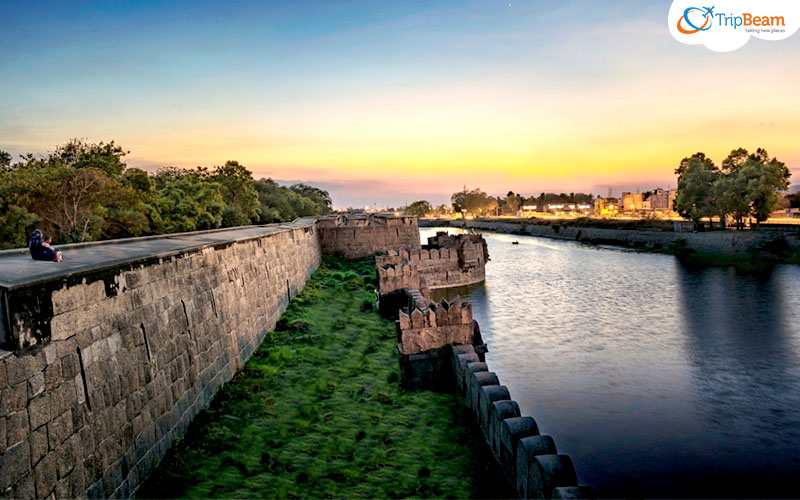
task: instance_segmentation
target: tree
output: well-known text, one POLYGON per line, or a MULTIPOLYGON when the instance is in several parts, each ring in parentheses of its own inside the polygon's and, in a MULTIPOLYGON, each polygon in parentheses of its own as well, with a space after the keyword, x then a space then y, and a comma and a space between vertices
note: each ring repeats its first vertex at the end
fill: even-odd
POLYGON ((103 170, 91 167, 75 168, 65 165, 55 163, 35 171, 36 185, 30 186, 31 204, 34 213, 38 215, 46 229, 54 238, 69 242, 80 242, 93 240, 100 236, 104 228, 107 212, 105 205, 110 196, 118 190, 119 184, 105 175, 103 170))
POLYGON ((75 138, 60 146, 49 156, 48 161, 62 163, 77 168, 94 168, 102 171, 111 178, 119 178, 125 169, 126 165, 121 159, 129 153, 112 141, 108 143, 101 142, 97 144, 91 144, 79 139, 75 138))
POLYGON ((105 204, 107 211, 107 220, 103 234, 103 238, 118 238, 138 236, 152 232, 162 223, 155 198, 155 183, 145 171, 137 168, 128 168, 123 172, 120 182, 120 186, 114 191, 105 204))
POLYGON ((739 182, 746 185, 746 196, 750 206, 750 215, 755 218, 757 225, 768 218, 771 212, 774 211, 781 199, 780 192, 789 189, 791 172, 784 163, 774 158, 770 159, 766 150, 759 148, 756 152, 747 156, 746 160, 731 174, 744 180, 739 182))
POLYGON ((281 186, 271 179, 261 179, 254 184, 258 195, 261 213, 259 223, 269 223, 293 220, 298 217, 322 215, 330 212, 332 203, 330 196, 328 192, 315 187, 304 184, 296 184, 289 187, 281 186))
POLYGON ((226 227, 245 225, 258 221, 260 210, 260 205, 251 172, 237 161, 227 161, 224 165, 215 167, 214 171, 208 179, 219 184, 226 206, 223 212, 222 225, 226 227))
POLYGON ((27 244, 26 229, 32 226, 38 222, 38 216, 29 212, 23 207, 12 205, 0 211, 0 249, 7 248, 23 247, 27 244))
POLYGON ((689 218, 698 223, 701 218, 716 215, 733 217, 739 230, 744 227, 744 218, 754 217, 757 224, 767 219, 781 201, 780 193, 789 187, 790 172, 784 163, 774 158, 770 159, 766 150, 760 148, 751 154, 744 148, 736 148, 722 162, 722 169, 717 169, 712 162, 702 152, 683 159, 676 172, 679 176, 675 208, 683 216, 689 218))
POLYGON ((7 170, 10 168, 11 164, 12 157, 11 156, 8 152, 1 150, 0 151, 0 170, 7 170))
POLYGON ((682 217, 690 219, 699 227, 700 220, 705 217, 710 217, 720 213, 717 201, 717 183, 721 177, 720 171, 704 153, 700 152, 682 160, 675 172, 678 176, 678 185, 676 198, 674 202, 675 209, 682 217))
POLYGON ((313 213, 307 213, 301 214, 302 216, 317 215, 323 215, 332 211, 332 200, 328 192, 323 190, 303 183, 291 185, 290 190, 299 195, 310 200, 314 205, 313 213))
POLYGON ((495 213, 494 212, 498 206, 497 200, 489 196, 481 190, 477 188, 473 190, 466 190, 455 193, 451 196, 451 201, 454 211, 475 215, 495 213))
POLYGON ((744 223, 744 218, 748 216, 751 210, 751 204, 748 198, 748 168, 743 172, 739 170, 722 175, 717 181, 716 190, 720 213, 726 216, 730 216, 735 222, 737 228, 742 230, 744 223))
POLYGON ((32 229, 40 228, 58 243, 208 229, 261 222, 287 221, 301 215, 318 215, 330 212, 332 203, 326 191, 304 184, 282 187, 271 181, 260 181, 257 188, 250 171, 236 161, 230 161, 212 170, 201 166, 188 170, 175 167, 163 167, 153 176, 140 169, 127 167, 123 160, 128 153, 114 142, 93 144, 79 139, 72 139, 43 157, 27 153, 13 165, 9 153, 0 150, 0 248, 24 245, 32 229))
POLYGON ((156 180, 156 185, 160 186, 155 195, 161 226, 157 228, 157 233, 166 233, 192 231, 219 228, 222 223, 222 216, 226 205, 223 199, 221 187, 218 183, 206 181, 195 171, 176 179, 170 178, 156 180))
POLYGON ((519 210, 522 205, 524 199, 519 195, 515 194, 513 191, 509 191, 506 196, 505 200, 505 204, 506 204, 510 212, 515 213, 519 210))
POLYGON ((412 216, 422 217, 431 212, 432 208, 429 202, 424 200, 420 200, 412 203, 405 208, 404 213, 408 215, 414 215, 412 216))

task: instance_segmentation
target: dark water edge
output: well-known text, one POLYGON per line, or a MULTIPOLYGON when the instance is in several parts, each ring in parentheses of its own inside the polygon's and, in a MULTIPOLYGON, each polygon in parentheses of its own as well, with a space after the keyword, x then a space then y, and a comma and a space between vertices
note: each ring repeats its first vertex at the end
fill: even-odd
MULTIPOLYGON (((800 469, 800 267, 780 264, 745 272, 733 266, 706 267, 671 256, 527 236, 486 233, 491 257, 486 283, 457 292, 471 302, 490 350, 486 360, 526 413, 535 417, 542 432, 553 436, 562 451, 574 459, 581 483, 593 485, 600 497, 703 498, 799 498, 800 469)), ((436 229, 423 228, 423 240, 436 229)))

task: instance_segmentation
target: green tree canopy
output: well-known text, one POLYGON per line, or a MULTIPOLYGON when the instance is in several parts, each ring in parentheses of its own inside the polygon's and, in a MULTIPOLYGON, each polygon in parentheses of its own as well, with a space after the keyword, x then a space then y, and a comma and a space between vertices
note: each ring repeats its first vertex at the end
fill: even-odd
POLYGON ((223 198, 221 186, 217 183, 205 181, 199 173, 193 172, 178 178, 159 179, 156 175, 156 185, 160 186, 156 193, 156 202, 161 225, 158 229, 158 233, 168 233, 212 229, 220 227, 222 223, 222 216, 226 206, 223 198))
POLYGON ((314 214, 303 214, 304 216, 311 215, 323 215, 330 212, 332 209, 332 200, 328 192, 323 190, 303 183, 291 185, 290 190, 299 195, 312 201, 314 206, 313 210, 314 214))
POLYGON ((789 187, 790 172, 784 163, 774 158, 770 158, 766 150, 759 148, 752 154, 743 148, 736 148, 722 162, 722 168, 718 169, 703 153, 698 153, 688 158, 684 158, 676 171, 679 176, 675 207, 679 214, 698 223, 701 218, 715 215, 732 217, 739 228, 743 227, 745 218, 752 217, 759 223, 767 219, 782 200, 781 193, 789 187))
POLYGON ((45 156, 23 155, 20 161, 12 164, 10 154, 0 150, 0 248, 23 246, 34 228, 41 228, 59 243, 198 230, 255 223, 287 221, 300 216, 325 214, 331 210, 331 199, 326 191, 304 184, 282 187, 271 181, 254 182, 250 171, 234 160, 210 170, 204 167, 190 169, 163 167, 153 176, 138 168, 128 168, 122 158, 129 153, 113 142, 94 144, 74 138, 45 156))
POLYGON ((11 166, 11 162, 12 158, 10 154, 11 153, 5 152, 7 151, 0 150, 0 170, 6 170, 11 166))
POLYGON ((509 191, 506 196, 504 201, 509 211, 516 213, 520 208, 524 202, 524 198, 519 195, 514 193, 513 191, 509 191))
POLYGON ((251 172, 237 161, 227 161, 224 165, 215 167, 215 171, 208 177, 211 181, 219 184, 226 206, 223 212, 222 225, 226 227, 245 225, 258 221, 260 210, 259 198, 255 188, 251 172))
POLYGON ((674 203, 676 211, 683 217, 691 220, 698 226, 702 218, 719 214, 719 208, 717 202, 717 183, 723 177, 715 164, 700 151, 691 156, 682 160, 675 171, 678 176, 678 185, 676 198, 674 203))
POLYGON ((433 210, 429 202, 424 200, 420 200, 412 203, 407 206, 404 211, 405 214, 419 217, 423 217, 433 210))
POLYGON ((330 212, 332 203, 328 192, 315 187, 304 184, 296 184, 289 187, 281 186, 271 179, 262 179, 255 182, 255 188, 258 194, 261 212, 260 223, 267 223, 279 221, 288 221, 299 217, 323 215, 330 212))
POLYGON ((498 206, 498 201, 494 198, 489 196, 484 192, 478 188, 471 190, 466 190, 454 193, 451 198, 452 205, 455 212, 465 212, 470 215, 482 215, 494 213, 498 206))

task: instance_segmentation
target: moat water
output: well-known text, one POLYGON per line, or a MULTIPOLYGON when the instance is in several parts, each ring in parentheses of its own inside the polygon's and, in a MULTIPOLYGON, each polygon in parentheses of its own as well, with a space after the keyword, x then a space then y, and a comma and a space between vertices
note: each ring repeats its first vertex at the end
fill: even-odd
MULTIPOLYGON (((732 268, 689 268, 672 256, 627 251, 535 237, 485 233, 490 254, 485 283, 457 291, 472 304, 489 350, 486 361, 520 406, 523 415, 534 416, 542 434, 552 435, 560 452, 572 456, 581 483, 593 486, 600 497, 800 497, 800 265, 777 265, 768 272, 747 275, 732 268)), ((423 244, 437 229, 425 227, 421 232, 423 244)))

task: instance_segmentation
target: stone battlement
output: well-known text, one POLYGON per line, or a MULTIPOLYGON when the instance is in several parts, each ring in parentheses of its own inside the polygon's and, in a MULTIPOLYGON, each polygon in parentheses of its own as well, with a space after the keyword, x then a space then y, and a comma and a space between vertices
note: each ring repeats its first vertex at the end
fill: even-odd
POLYGON ((507 387, 502 385, 496 373, 489 371, 488 365, 482 360, 472 345, 457 345, 449 348, 449 352, 443 355, 449 361, 440 363, 441 369, 438 376, 452 380, 452 389, 463 402, 474 418, 494 458, 500 465, 507 479, 522 499, 565 499, 594 498, 594 492, 591 487, 579 485, 574 465, 569 456, 558 452, 553 437, 541 434, 534 417, 521 415, 520 406, 512 399, 507 387))
POLYGON ((385 255, 376 256, 376 263, 380 294, 384 295, 405 288, 424 288, 433 289, 455 287, 479 283, 485 279, 485 266, 489 258, 485 240, 479 235, 468 234, 451 236, 446 233, 441 233, 429 239, 429 244, 426 248, 391 250, 385 255))
POLYGON ((488 254, 485 240, 479 235, 450 235, 439 232, 423 249, 391 251, 376 258, 381 307, 384 314, 399 306, 396 323, 402 383, 405 388, 452 391, 462 399, 477 423, 495 459, 500 465, 507 479, 522 498, 594 498, 592 487, 579 486, 574 466, 569 456, 558 453, 553 438, 541 435, 535 420, 528 416, 521 416, 519 405, 511 399, 508 388, 501 385, 496 374, 488 370, 484 354, 487 350, 482 341, 478 324, 473 319, 472 306, 457 297, 452 301, 432 302, 419 288, 420 283, 431 288, 457 286, 465 281, 483 281, 488 254))
POLYGON ((320 218, 317 225, 320 237, 320 241, 323 252, 327 254, 338 254, 348 258, 359 258, 384 253, 388 250, 404 248, 414 250, 421 248, 416 216, 397 216, 386 214, 348 214, 346 215, 333 215, 320 218))
POLYGON ((399 312, 397 325, 400 350, 401 354, 406 355, 415 354, 456 344, 472 344, 474 329, 471 303, 462 303, 461 298, 457 297, 450 303, 444 300, 438 303, 433 303, 422 309, 415 307, 413 309, 399 312))

